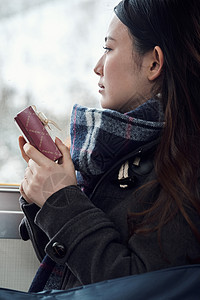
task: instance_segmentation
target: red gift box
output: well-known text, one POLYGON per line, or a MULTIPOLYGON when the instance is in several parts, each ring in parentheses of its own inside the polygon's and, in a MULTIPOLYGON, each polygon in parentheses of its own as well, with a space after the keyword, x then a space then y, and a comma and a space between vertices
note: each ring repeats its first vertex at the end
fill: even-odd
POLYGON ((18 113, 16 117, 14 118, 18 126, 19 126, 26 138, 30 143, 32 145, 47 157, 54 161, 55 161, 62 157, 62 155, 46 129, 44 125, 36 113, 31 106, 30 106, 25 109, 19 113, 18 113))

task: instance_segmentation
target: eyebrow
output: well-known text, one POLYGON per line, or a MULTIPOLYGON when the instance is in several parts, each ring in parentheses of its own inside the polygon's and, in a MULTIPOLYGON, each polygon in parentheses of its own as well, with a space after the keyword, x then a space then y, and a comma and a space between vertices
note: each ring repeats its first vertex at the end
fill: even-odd
POLYGON ((105 37, 105 42, 107 42, 109 40, 116 41, 113 37, 109 36, 105 37))

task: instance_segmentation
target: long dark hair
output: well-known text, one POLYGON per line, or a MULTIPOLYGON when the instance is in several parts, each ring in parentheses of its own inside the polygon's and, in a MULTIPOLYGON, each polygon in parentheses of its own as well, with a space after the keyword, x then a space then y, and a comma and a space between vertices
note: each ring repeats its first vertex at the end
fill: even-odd
MULTIPOLYGON (((145 221, 135 228, 135 232, 144 232, 150 230, 147 224, 152 223, 152 220, 158 219, 158 225, 152 229, 156 229, 160 230, 164 224, 170 220, 172 213, 180 212, 188 223, 200 242, 200 233, 192 221, 189 213, 192 211, 200 215, 200 197, 198 187, 198 173, 200 169, 200 2, 196 0, 185 1, 179 0, 123 0, 115 9, 116 14, 127 27, 134 40, 134 48, 137 52, 141 56, 158 46, 162 49, 164 56, 164 63, 162 73, 158 82, 158 89, 162 96, 162 101, 164 109, 166 125, 162 133, 161 140, 155 156, 155 162, 156 182, 151 182, 142 188, 146 193, 153 190, 153 187, 160 187, 160 191, 154 204, 148 209, 139 214, 145 216, 145 221)), ((130 219, 132 221, 137 214, 132 213, 130 219)))

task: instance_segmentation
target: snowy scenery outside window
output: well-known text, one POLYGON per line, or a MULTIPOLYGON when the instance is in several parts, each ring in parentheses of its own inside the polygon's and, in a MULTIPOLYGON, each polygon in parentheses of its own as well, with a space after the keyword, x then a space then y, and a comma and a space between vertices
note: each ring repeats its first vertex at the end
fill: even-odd
POLYGON ((69 132, 70 116, 72 108, 75 103, 92 107, 99 107, 98 79, 92 70, 103 52, 104 38, 106 34, 107 28, 113 14, 113 8, 120 1, 112 0, 0 0, 0 128, 0 183, 20 183, 23 176, 26 165, 21 157, 18 145, 18 137, 20 133, 13 119, 17 113, 30 105, 36 105, 38 110, 44 112, 47 117, 57 122, 62 129, 61 134, 58 130, 53 130, 53 136, 58 136, 64 141, 69 140, 69 132))

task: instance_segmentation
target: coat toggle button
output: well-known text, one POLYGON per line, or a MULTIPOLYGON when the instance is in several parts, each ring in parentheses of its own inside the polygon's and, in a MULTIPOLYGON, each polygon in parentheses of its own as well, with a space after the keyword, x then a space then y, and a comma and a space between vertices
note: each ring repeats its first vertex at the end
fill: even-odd
POLYGON ((62 258, 64 257, 66 253, 66 249, 64 245, 60 243, 56 242, 54 242, 52 246, 53 250, 53 252, 54 256, 58 258, 62 258))

